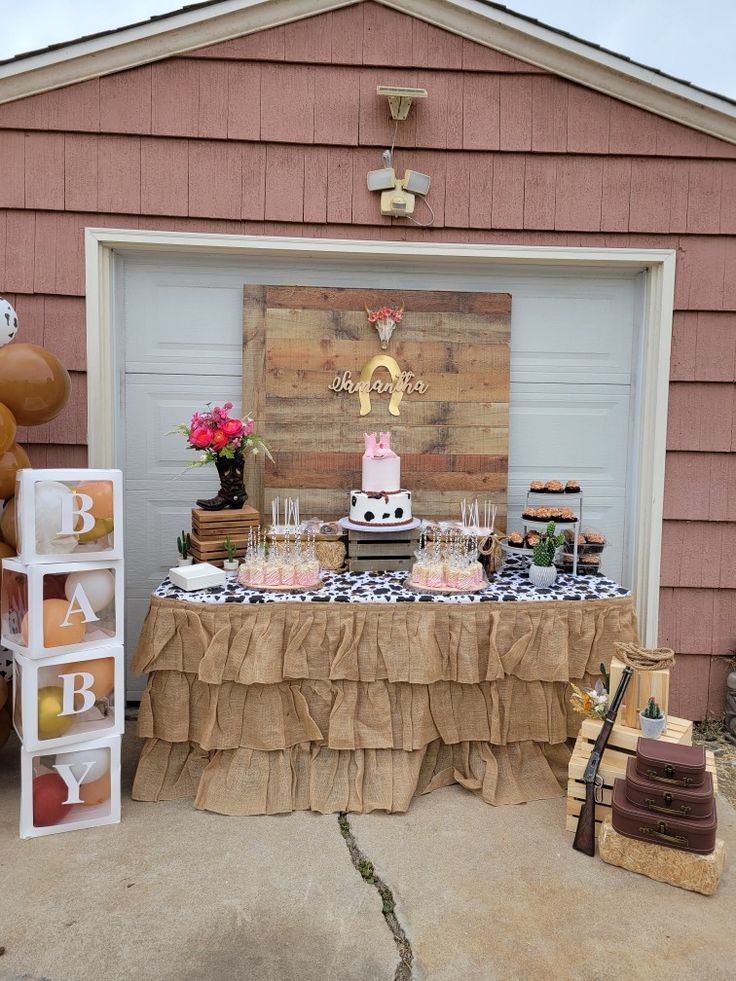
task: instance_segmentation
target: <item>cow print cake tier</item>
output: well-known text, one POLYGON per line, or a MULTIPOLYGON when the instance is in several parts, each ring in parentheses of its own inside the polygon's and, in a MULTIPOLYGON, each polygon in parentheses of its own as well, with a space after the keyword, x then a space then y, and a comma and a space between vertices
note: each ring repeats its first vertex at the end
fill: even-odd
POLYGON ((351 490, 349 519, 351 523, 367 527, 398 527, 412 523, 412 493, 400 487, 400 458, 390 447, 390 432, 377 433, 365 434, 365 450, 362 460, 362 488, 351 490))

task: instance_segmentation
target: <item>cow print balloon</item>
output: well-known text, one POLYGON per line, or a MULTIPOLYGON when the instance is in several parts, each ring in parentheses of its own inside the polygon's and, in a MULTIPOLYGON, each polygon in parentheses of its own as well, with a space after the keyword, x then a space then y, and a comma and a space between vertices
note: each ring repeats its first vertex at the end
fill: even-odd
POLYGON ((16 335, 18 327, 18 318, 16 312, 12 306, 7 300, 0 298, 0 347, 5 345, 12 341, 16 335))

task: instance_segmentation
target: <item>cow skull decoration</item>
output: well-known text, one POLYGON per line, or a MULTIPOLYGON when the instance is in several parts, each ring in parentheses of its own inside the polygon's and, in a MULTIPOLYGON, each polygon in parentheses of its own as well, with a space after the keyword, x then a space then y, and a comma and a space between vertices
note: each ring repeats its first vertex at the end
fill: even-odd
POLYGON ((366 310, 369 322, 374 325, 378 333, 380 340, 382 349, 386 350, 395 327, 403 320, 404 303, 402 302, 400 307, 395 307, 385 306, 377 310, 370 310, 366 305, 366 310))

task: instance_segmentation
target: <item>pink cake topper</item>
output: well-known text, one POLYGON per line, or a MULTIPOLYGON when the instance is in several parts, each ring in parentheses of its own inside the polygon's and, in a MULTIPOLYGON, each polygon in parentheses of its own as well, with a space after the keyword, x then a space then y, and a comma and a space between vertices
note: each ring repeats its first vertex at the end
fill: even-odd
POLYGON ((382 432, 378 434, 374 433, 369 434, 364 432, 365 446, 365 450, 364 457, 371 459, 397 459, 397 454, 391 449, 390 442, 391 436, 390 432, 382 432))

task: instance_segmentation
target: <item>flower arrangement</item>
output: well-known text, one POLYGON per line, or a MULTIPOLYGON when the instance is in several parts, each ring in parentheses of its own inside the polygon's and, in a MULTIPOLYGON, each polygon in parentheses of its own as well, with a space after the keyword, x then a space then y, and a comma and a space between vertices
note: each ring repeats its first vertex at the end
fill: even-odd
POLYGON ((263 451, 269 459, 273 459, 267 446, 263 440, 254 430, 254 420, 249 416, 244 420, 229 416, 233 406, 232 402, 227 402, 221 407, 207 404, 206 411, 193 413, 189 425, 179 424, 170 432, 186 435, 189 449, 201 451, 201 455, 189 466, 196 467, 215 462, 219 459, 233 459, 248 452, 255 454, 263 451))
POLYGON ((391 320, 398 324, 402 321, 404 306, 402 303, 401 307, 394 307, 386 306, 378 310, 370 310, 366 308, 368 312, 368 321, 374 325, 377 321, 385 319, 391 320))
POLYGON ((599 666, 603 678, 597 681, 593 689, 581 689, 571 681, 572 694, 570 700, 574 710, 591 718, 601 720, 605 718, 609 699, 609 675, 603 663, 599 666))

